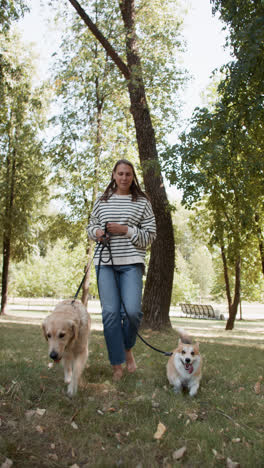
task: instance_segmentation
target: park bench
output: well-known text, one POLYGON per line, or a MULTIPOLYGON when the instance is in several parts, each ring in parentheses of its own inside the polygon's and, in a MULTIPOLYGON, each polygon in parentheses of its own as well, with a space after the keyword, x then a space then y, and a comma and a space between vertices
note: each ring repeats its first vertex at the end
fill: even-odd
POLYGON ((218 310, 214 310, 214 308, 210 305, 195 304, 183 303, 178 304, 180 305, 182 312, 187 316, 185 317, 189 316, 195 318, 217 319, 224 319, 224 317, 218 310))

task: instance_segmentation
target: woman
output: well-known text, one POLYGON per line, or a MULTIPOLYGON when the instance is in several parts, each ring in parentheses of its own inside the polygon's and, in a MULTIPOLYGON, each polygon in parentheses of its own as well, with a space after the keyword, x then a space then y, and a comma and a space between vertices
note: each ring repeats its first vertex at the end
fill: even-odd
POLYGON ((112 261, 106 248, 102 252, 102 260, 98 273, 100 247, 96 254, 94 260, 98 277, 98 285, 101 303, 104 332, 110 362, 113 369, 113 380, 121 379, 123 372, 122 364, 126 362, 127 371, 131 373, 136 370, 136 364, 133 354, 132 349, 136 341, 136 335, 142 316, 141 308, 142 288, 142 280, 146 247, 156 238, 156 224, 150 201, 141 189, 133 166, 128 160, 122 159, 115 164, 112 174, 112 178, 103 195, 96 200, 87 230, 90 238, 98 242, 102 241, 106 229, 112 256, 112 261))

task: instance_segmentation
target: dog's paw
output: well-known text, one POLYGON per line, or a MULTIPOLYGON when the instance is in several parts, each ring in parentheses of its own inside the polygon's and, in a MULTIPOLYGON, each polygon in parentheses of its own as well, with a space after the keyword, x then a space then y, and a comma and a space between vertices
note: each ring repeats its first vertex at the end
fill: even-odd
POLYGON ((190 397, 192 397, 196 396, 199 387, 192 387, 189 392, 190 397))
POLYGON ((71 382, 68 386, 67 391, 67 395, 71 398, 76 395, 77 391, 77 387, 76 389, 72 384, 71 382))
POLYGON ((177 394, 181 392, 181 387, 175 386, 173 388, 174 393, 177 394))

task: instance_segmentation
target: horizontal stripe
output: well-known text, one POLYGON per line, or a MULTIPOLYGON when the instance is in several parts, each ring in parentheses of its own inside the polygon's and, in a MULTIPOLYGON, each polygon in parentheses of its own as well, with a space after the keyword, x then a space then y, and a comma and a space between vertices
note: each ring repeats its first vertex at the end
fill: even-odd
MULTIPOLYGON (((97 229, 105 230, 105 226, 107 222, 114 222, 131 227, 134 233, 130 239, 128 236, 110 236, 110 242, 111 252, 115 264, 144 263, 145 254, 147 246, 156 238, 156 227, 155 218, 149 200, 142 197, 136 201, 132 201, 132 195, 120 196, 114 194, 110 199, 105 202, 98 198, 95 203, 87 229, 88 234, 90 238, 96 241, 96 233, 97 229)), ((102 260, 108 259, 109 253, 103 250, 102 260)), ((94 259, 96 265, 98 263, 99 251, 94 259)))

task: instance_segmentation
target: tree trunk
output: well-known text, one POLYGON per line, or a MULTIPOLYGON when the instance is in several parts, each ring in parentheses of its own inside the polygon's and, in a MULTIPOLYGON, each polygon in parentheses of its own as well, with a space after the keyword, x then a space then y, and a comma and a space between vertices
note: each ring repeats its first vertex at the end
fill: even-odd
MULTIPOLYGON (((99 88, 99 83, 97 77, 95 81, 96 97, 97 114, 96 125, 96 133, 95 156, 95 162, 94 181, 92 199, 92 203, 90 207, 88 218, 92 209, 98 194, 99 178, 99 169, 101 153, 102 145, 102 118, 103 98, 100 97, 99 88)), ((82 289, 82 296, 81 301, 87 308, 89 297, 90 275, 91 271, 93 254, 93 249, 90 240, 87 235, 87 253, 88 257, 87 264, 89 267, 86 274, 82 289)))
POLYGON ((87 259, 87 266, 89 267, 87 270, 83 284, 82 289, 82 295, 81 300, 83 304, 87 307, 89 298, 89 290, 90 280, 91 264, 93 256, 93 246, 91 245, 88 246, 87 259))
POLYGON ((255 215, 255 219, 257 231, 258 243, 260 256, 261 262, 262 272, 264 276, 264 237, 260 226, 259 225, 259 216, 257 212, 255 215))
POLYGON ((3 315, 6 313, 8 293, 8 275, 9 271, 10 255, 10 249, 11 243, 10 239, 11 238, 6 235, 4 236, 3 245, 3 256, 2 277, 2 283, 1 304, 1 314, 3 315))
POLYGON ((4 315, 6 313, 8 292, 8 281, 9 267, 11 255, 11 247, 12 225, 12 220, 14 200, 15 181, 16 167, 16 151, 14 148, 13 152, 8 154, 6 162, 6 191, 5 222, 3 238, 3 257, 2 280, 1 303, 1 309, 0 314, 4 315))
POLYGON ((229 311, 229 317, 226 324, 226 330, 231 330, 234 328, 234 324, 236 317, 238 308, 240 301, 241 278, 241 260, 240 256, 239 256, 236 262, 235 269, 235 287, 234 298, 232 304, 230 304, 229 311))
POLYGON ((221 249, 221 253, 223 264, 224 272, 224 276, 226 289, 226 293, 228 304, 229 310, 230 310, 232 302, 231 297, 230 287, 228 271, 227 262, 224 247, 222 244, 221 249))
POLYGON ((173 281, 175 253, 172 220, 166 193, 162 180, 158 158, 154 131, 146 98, 140 61, 137 46, 134 21, 135 17, 134 0, 121 0, 120 5, 122 15, 126 30, 126 49, 128 66, 121 60, 107 40, 98 30, 76 0, 69 0, 95 36, 101 43, 127 80, 131 104, 131 111, 134 120, 140 160, 142 166, 145 188, 150 197, 157 224, 157 238, 151 249, 151 259, 145 287, 143 302, 144 325, 154 328, 170 327, 169 311, 173 281))
POLYGON ((145 188, 150 197, 157 224, 157 238, 152 247, 149 269, 145 286, 142 309, 144 314, 143 326, 147 326, 157 330, 163 327, 170 327, 169 312, 173 280, 175 251, 173 229, 171 215, 159 165, 154 131, 146 98, 140 59, 137 48, 137 43, 135 29, 135 15, 134 0, 121 0, 120 6, 126 31, 126 49, 128 66, 131 76, 128 85, 131 104, 131 111, 134 120, 139 151, 139 155, 143 171, 145 188))

